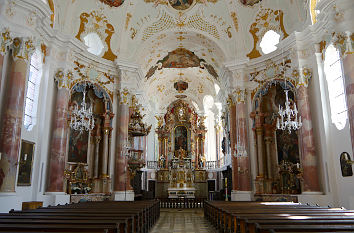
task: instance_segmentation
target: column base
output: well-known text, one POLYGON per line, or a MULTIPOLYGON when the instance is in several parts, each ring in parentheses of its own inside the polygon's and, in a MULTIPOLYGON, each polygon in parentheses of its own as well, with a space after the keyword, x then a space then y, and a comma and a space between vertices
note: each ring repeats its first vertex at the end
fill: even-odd
POLYGON ((114 195, 114 201, 134 201, 134 191, 132 190, 129 190, 125 191, 115 191, 113 195, 114 195))
POLYGON ((231 195, 231 201, 251 201, 252 199, 252 192, 250 191, 244 191, 232 190, 231 195))
POLYGON ((63 192, 46 192, 45 195, 49 195, 51 196, 51 200, 54 205, 56 205, 61 204, 59 205, 69 204, 70 202, 70 194, 67 194, 63 192))

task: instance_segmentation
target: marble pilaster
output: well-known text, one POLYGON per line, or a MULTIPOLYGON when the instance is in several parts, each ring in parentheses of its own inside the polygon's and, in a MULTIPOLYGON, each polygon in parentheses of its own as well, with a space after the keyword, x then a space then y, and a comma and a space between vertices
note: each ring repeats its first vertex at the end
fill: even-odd
POLYGON ((6 72, 7 86, 4 90, 5 91, 3 103, 2 114, 0 126, 0 151, 2 154, 2 158, 0 161, 0 173, 2 173, 3 177, 0 184, 0 192, 15 192, 15 187, 18 157, 20 148, 21 138, 21 129, 23 121, 24 98, 26 82, 27 64, 33 51, 32 41, 21 38, 15 38, 13 46, 12 56, 9 56, 9 70, 6 72))
POLYGON ((115 166, 114 189, 115 192, 119 192, 129 190, 131 190, 130 183, 128 175, 127 160, 123 153, 123 149, 124 144, 128 141, 128 135, 129 113, 129 107, 127 103, 120 101, 118 108, 119 109, 117 117, 117 131, 116 144, 117 148, 115 158, 115 166))
POLYGON ((230 106, 230 130, 231 148, 232 168, 232 190, 239 190, 239 184, 238 163, 236 155, 235 157, 236 151, 236 126, 236 119, 237 115, 236 110, 236 105, 232 103, 230 106))
POLYGON ((70 91, 68 85, 68 76, 61 71, 59 71, 55 77, 58 87, 56 98, 55 112, 53 119, 53 126, 50 150, 49 167, 49 178, 47 182, 47 192, 64 192, 64 178, 65 160, 67 145, 68 129, 67 116, 69 111, 68 106, 70 98, 70 91))
POLYGON ((346 54, 346 55, 343 60, 343 65, 345 80, 346 95, 348 112, 348 116, 350 127, 351 139, 353 151, 354 151, 354 56, 353 52, 346 54))
POLYGON ((304 85, 299 85, 297 91, 297 101, 299 113, 302 119, 303 124, 299 131, 300 131, 299 136, 300 140, 301 160, 303 170, 304 188, 303 192, 316 192, 320 191, 319 179, 318 172, 316 150, 315 151, 314 136, 311 115, 310 104, 309 99, 308 88, 304 85))
POLYGON ((238 135, 239 141, 244 148, 248 155, 244 156, 238 157, 238 165, 241 169, 238 169, 239 177, 239 190, 242 191, 251 191, 251 178, 249 159, 248 142, 247 125, 246 121, 247 113, 247 107, 245 102, 246 90, 242 90, 238 92, 238 94, 236 106, 236 115, 237 129, 236 131, 238 135))

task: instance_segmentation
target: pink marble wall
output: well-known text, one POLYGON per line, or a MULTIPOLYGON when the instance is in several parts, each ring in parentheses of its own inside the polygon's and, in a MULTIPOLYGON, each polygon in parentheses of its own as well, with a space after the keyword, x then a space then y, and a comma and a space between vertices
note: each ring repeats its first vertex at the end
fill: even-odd
POLYGON ((251 191, 251 183, 249 159, 248 143, 247 126, 247 121, 246 123, 247 110, 246 105, 243 101, 242 103, 238 103, 236 106, 236 110, 237 126, 238 127, 237 131, 240 135, 239 139, 242 144, 245 148, 247 152, 248 156, 238 158, 238 166, 240 167, 239 182, 239 190, 244 191, 251 191))
POLYGON ((70 98, 70 90, 66 88, 60 88, 57 92, 55 110, 53 121, 53 125, 51 143, 50 149, 49 168, 49 178, 47 182, 47 192, 64 192, 64 180, 65 160, 67 144, 68 126, 68 121, 67 117, 68 113, 68 105, 70 98))
POLYGON ((348 115, 350 127, 351 139, 353 151, 354 153, 354 54, 347 54, 343 61, 343 65, 345 78, 346 90, 346 95, 348 111, 348 115))
POLYGON ((117 137, 116 145, 117 147, 115 159, 115 163, 114 184, 114 191, 120 191, 131 190, 130 181, 129 177, 127 177, 127 172, 128 170, 125 156, 122 154, 123 146, 128 138, 129 111, 129 106, 126 104, 120 104, 117 116, 117 137))
POLYGON ((27 65, 25 61, 21 59, 14 61, 10 55, 9 59, 10 65, 9 71, 7 72, 8 86, 5 90, 2 117, 0 137, 0 146, 2 154, 2 158, 0 161, 0 177, 3 177, 0 181, 0 192, 15 192, 15 182, 17 170, 17 165, 21 139, 21 130, 23 117, 24 101, 24 97, 27 65))
POLYGON ((314 142, 314 138, 310 106, 308 90, 305 86, 300 86, 297 91, 297 102, 300 115, 301 116, 303 125, 300 129, 299 140, 300 140, 301 162, 303 170, 304 188, 303 192, 313 192, 320 191, 319 177, 318 170, 318 163, 317 165, 318 158, 316 155, 316 151, 314 142))

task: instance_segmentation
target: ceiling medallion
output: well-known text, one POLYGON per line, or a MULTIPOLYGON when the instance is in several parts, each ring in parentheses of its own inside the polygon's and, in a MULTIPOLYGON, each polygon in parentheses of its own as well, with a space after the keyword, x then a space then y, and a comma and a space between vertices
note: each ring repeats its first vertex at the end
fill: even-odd
POLYGON ((186 10, 191 7, 194 3, 194 0, 169 0, 170 5, 175 9, 178 10, 186 10))
POLYGON ((126 0, 99 0, 102 2, 112 7, 117 7, 121 6, 124 2, 126 0))
POLYGON ((175 97, 179 99, 183 99, 188 97, 185 95, 176 95, 175 97))
POLYGON ((253 6, 253 5, 258 3, 262 1, 263 0, 240 0, 240 2, 244 5, 249 6, 253 6))
POLYGON ((177 93, 182 93, 186 90, 188 89, 188 83, 184 81, 180 80, 174 83, 174 88, 179 92, 177 93))

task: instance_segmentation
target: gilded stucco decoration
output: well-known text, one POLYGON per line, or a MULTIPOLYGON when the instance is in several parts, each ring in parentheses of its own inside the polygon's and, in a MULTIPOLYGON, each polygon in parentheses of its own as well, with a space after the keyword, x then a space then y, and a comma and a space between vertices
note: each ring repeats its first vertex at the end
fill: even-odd
POLYGON ((317 4, 319 0, 311 0, 310 5, 310 9, 312 21, 312 22, 314 25, 317 21, 317 14, 315 9, 316 9, 317 4))
POLYGON ((124 2, 126 0, 99 0, 102 2, 112 7, 117 7, 121 6, 124 2))
POLYGON ((300 71, 300 73, 299 75, 296 69, 295 71, 294 69, 293 76, 295 76, 297 81, 296 84, 296 88, 303 86, 307 88, 309 84, 310 80, 312 77, 312 72, 310 68, 303 67, 300 71))
POLYGON ((240 103, 245 103, 246 99, 247 91, 244 89, 237 88, 233 93, 235 97, 235 101, 237 104, 240 103))
POLYGON ((156 65, 151 67, 147 73, 145 77, 148 79, 155 74, 156 70, 160 70, 164 68, 181 68, 198 67, 202 69, 206 69, 216 80, 218 79, 218 75, 213 66, 206 63, 205 59, 201 59, 192 52, 184 48, 179 48, 169 53, 168 54, 168 55, 161 60, 157 61, 156 65))
POLYGON ((248 6, 252 6, 262 1, 263 0, 239 0, 243 5, 248 6))
POLYGON ((71 87, 72 77, 73 77, 71 72, 69 70, 65 75, 65 72, 61 69, 59 69, 56 73, 54 77, 56 83, 59 89, 65 88, 70 89, 71 87))
POLYGON ((347 54, 353 53, 354 43, 353 38, 353 34, 349 32, 346 33, 342 32, 333 32, 332 35, 332 41, 331 41, 336 48, 339 49, 341 56, 345 56, 347 54))
POLYGON ((113 96, 114 82, 114 76, 106 72, 99 71, 94 67, 91 65, 84 65, 77 61, 74 61, 74 70, 75 78, 71 83, 70 88, 74 86, 75 84, 86 81, 93 83, 99 86, 106 91, 111 98, 111 100, 113 96))
POLYGON ((43 60, 42 58, 43 64, 45 64, 47 55, 48 55, 48 47, 43 43, 41 43, 41 49, 43 60))
MULTIPOLYGON (((177 29, 182 30, 189 29, 196 30, 204 32, 208 34, 216 39, 220 39, 222 38, 227 40, 232 38, 231 30, 230 32, 231 27, 222 17, 218 17, 215 23, 208 19, 199 12, 189 16, 177 17, 172 16, 165 11, 162 11, 160 18, 153 22, 142 31, 142 35, 141 37, 144 42, 154 35, 167 30, 172 29, 177 29), (220 24, 217 22, 222 22, 220 24)), ((130 28, 131 36, 132 39, 135 39, 142 25, 140 22, 138 22, 130 28)), ((146 24, 149 22, 145 22, 146 24)))
POLYGON ((252 51, 246 56, 250 58, 251 59, 256 58, 261 56, 261 53, 259 51, 259 45, 262 38, 267 31, 272 30, 273 30, 281 35, 281 40, 285 39, 288 35, 284 27, 283 18, 284 14, 282 10, 264 9, 262 8, 258 13, 255 21, 251 26, 249 31, 251 34, 253 38, 254 42, 252 51))
POLYGON ((236 32, 240 31, 239 30, 238 18, 236 12, 231 12, 231 14, 230 14, 233 21, 236 32))
POLYGON ((13 45, 12 43, 13 49, 12 55, 14 59, 14 60, 21 59, 22 59, 27 62, 30 60, 31 56, 35 50, 35 48, 31 39, 25 38, 19 38, 17 37, 13 39, 13 45))
POLYGON ((1 32, 0 43, 0 54, 4 56, 7 51, 9 47, 12 43, 12 39, 10 35, 10 32, 8 28, 6 28, 1 32))
POLYGON ((93 11, 90 13, 85 13, 85 12, 80 15, 80 25, 79 30, 76 36, 76 38, 82 41, 84 36, 92 32, 97 33, 97 34, 104 42, 105 48, 106 50, 102 57, 102 58, 113 61, 118 57, 112 52, 111 45, 111 40, 112 36, 115 32, 114 28, 108 21, 106 17, 102 12, 97 11, 93 11))
POLYGON ((52 28, 54 27, 55 11, 54 4, 53 0, 47 0, 48 2, 49 7, 52 13, 50 16, 51 22, 51 24, 50 24, 52 28))
POLYGON ((278 80, 285 80, 293 86, 297 85, 299 78, 298 71, 298 67, 292 63, 291 59, 285 59, 285 60, 277 64, 271 60, 267 60, 265 68, 259 71, 254 72, 249 75, 249 80, 252 82, 257 83, 257 87, 253 90, 251 95, 252 99, 257 92, 266 85, 271 85, 278 80))

